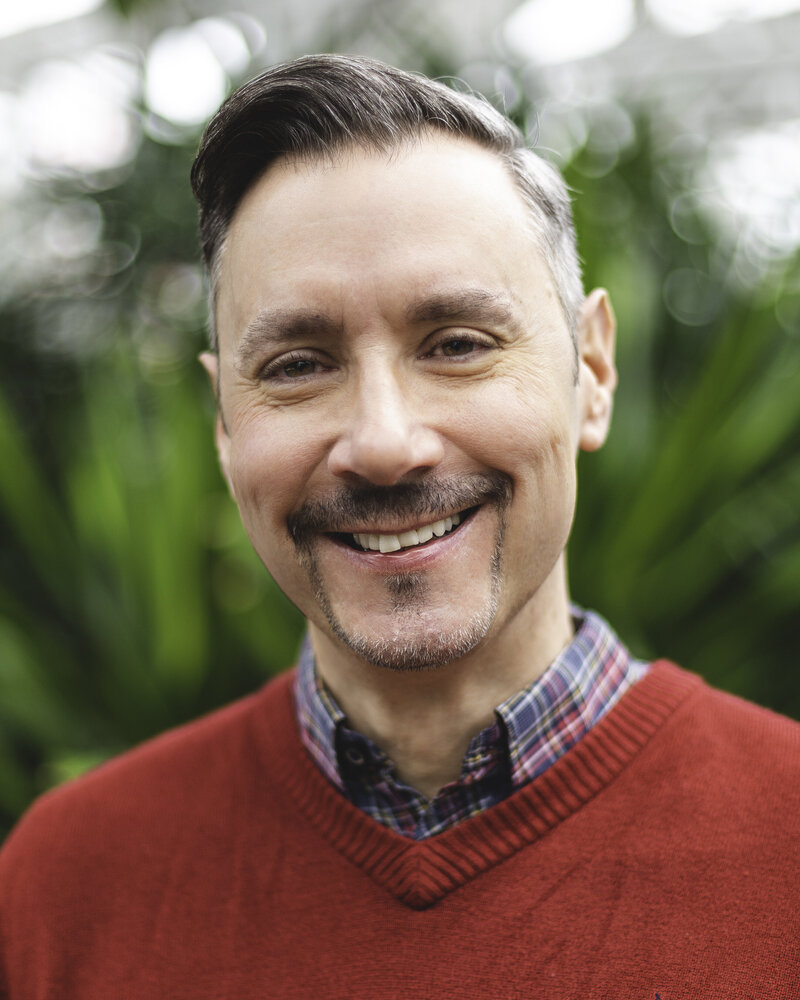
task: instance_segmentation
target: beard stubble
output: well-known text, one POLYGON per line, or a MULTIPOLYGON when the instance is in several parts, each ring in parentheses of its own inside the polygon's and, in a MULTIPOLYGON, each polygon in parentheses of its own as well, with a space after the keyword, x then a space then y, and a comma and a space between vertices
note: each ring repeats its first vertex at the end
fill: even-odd
POLYGON ((436 668, 457 660, 473 650, 487 635, 497 614, 502 578, 502 556, 506 522, 505 513, 511 498, 511 479, 499 472, 452 480, 430 480, 388 487, 347 488, 329 498, 307 502, 289 520, 289 530, 309 579, 315 599, 333 634, 360 658, 378 667, 399 671, 416 671, 436 668), (493 506, 497 513, 497 532, 490 562, 488 591, 482 605, 453 627, 443 630, 426 622, 428 579, 423 571, 389 574, 382 582, 390 612, 397 624, 390 635, 384 636, 346 627, 334 608, 316 556, 319 534, 346 531, 348 525, 400 518, 420 522, 426 518, 437 519, 438 515, 486 504, 493 506))

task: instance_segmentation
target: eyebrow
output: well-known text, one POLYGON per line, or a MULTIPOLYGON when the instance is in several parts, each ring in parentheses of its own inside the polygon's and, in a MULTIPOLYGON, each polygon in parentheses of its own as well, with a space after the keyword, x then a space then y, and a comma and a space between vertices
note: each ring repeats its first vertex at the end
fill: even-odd
POLYGON ((432 294, 409 306, 406 312, 406 321, 411 324, 466 321, 471 323, 519 327, 519 321, 512 298, 505 294, 492 292, 479 288, 432 294))
MULTIPOLYGON (((247 373, 255 362, 260 360, 264 348, 278 349, 309 338, 317 340, 332 339, 342 336, 342 324, 317 311, 261 309, 248 324, 236 349, 234 368, 241 374, 247 373)), ((405 321, 411 325, 446 322, 465 322, 491 326, 504 325, 518 330, 521 326, 511 296, 476 288, 429 294, 410 305, 405 309, 405 321)))
POLYGON ((342 331, 341 323, 333 321, 330 317, 316 311, 276 310, 263 309, 249 322, 236 349, 235 368, 241 373, 247 372, 255 361, 259 360, 264 347, 277 348, 284 347, 308 338, 321 339, 333 338, 340 335, 342 331))

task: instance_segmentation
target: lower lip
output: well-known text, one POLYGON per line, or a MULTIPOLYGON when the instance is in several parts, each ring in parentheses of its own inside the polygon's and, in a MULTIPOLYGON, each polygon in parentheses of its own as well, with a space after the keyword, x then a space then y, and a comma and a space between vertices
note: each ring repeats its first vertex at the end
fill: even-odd
POLYGON ((364 570, 388 574, 395 574, 399 572, 409 572, 427 567, 432 562, 450 553, 464 542, 472 529, 473 524, 483 511, 482 506, 457 528, 446 535, 420 546, 384 554, 354 549, 344 543, 325 538, 329 544, 336 547, 337 552, 364 570))

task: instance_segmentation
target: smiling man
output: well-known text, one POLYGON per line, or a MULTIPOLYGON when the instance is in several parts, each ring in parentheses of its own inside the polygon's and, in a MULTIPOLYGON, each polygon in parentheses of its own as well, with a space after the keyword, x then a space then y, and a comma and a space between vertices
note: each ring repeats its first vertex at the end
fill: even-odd
MULTIPOLYGON (((493 720, 495 707, 537 678, 573 637, 564 569, 564 551, 574 510, 576 449, 599 447, 606 433, 614 384, 613 322, 605 293, 595 293, 582 307, 574 292, 576 270, 561 295, 539 245, 530 211, 502 159, 492 149, 433 128, 415 129, 386 151, 379 131, 353 138, 342 152, 307 149, 281 158, 255 179, 240 202, 221 245, 208 251, 216 272, 217 352, 203 357, 219 394, 218 444, 222 466, 256 550, 280 586, 307 616, 317 673, 354 724, 390 752, 400 777, 432 798, 439 788, 458 778, 469 739, 493 720)), ((561 183, 541 162, 534 161, 556 204, 565 198, 561 183)), ((571 245, 563 269, 578 269, 571 245)), ((201 158, 197 177, 216 176, 201 158)))
POLYGON ((142 747, 38 803, 11 839, 0 868, 5 995, 15 998, 501 997, 790 997, 798 992, 798 726, 711 690, 672 664, 637 662, 600 617, 569 604, 564 557, 576 498, 576 455, 604 443, 615 385, 613 316, 605 291, 583 295, 566 190, 557 173, 525 147, 517 130, 482 100, 368 60, 315 56, 277 67, 233 94, 208 128, 192 173, 212 294, 212 349, 202 357, 218 401, 216 440, 222 469, 253 545, 269 572, 309 621, 299 665, 247 700, 142 747))

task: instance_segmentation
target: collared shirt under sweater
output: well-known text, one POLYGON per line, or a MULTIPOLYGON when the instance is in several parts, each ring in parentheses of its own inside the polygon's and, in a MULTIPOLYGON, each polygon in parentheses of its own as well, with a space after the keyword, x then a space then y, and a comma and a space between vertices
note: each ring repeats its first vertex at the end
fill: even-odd
POLYGON ((393 761, 369 738, 349 728, 347 717, 317 674, 309 639, 302 646, 295 689, 295 705, 301 737, 306 749, 328 780, 368 815, 398 833, 418 841, 444 831, 494 805, 542 773, 576 744, 648 670, 648 665, 632 658, 606 621, 596 613, 572 607, 575 636, 542 675, 531 684, 495 708, 495 721, 471 740, 463 760, 460 778, 444 786, 432 800, 399 779, 393 761))

